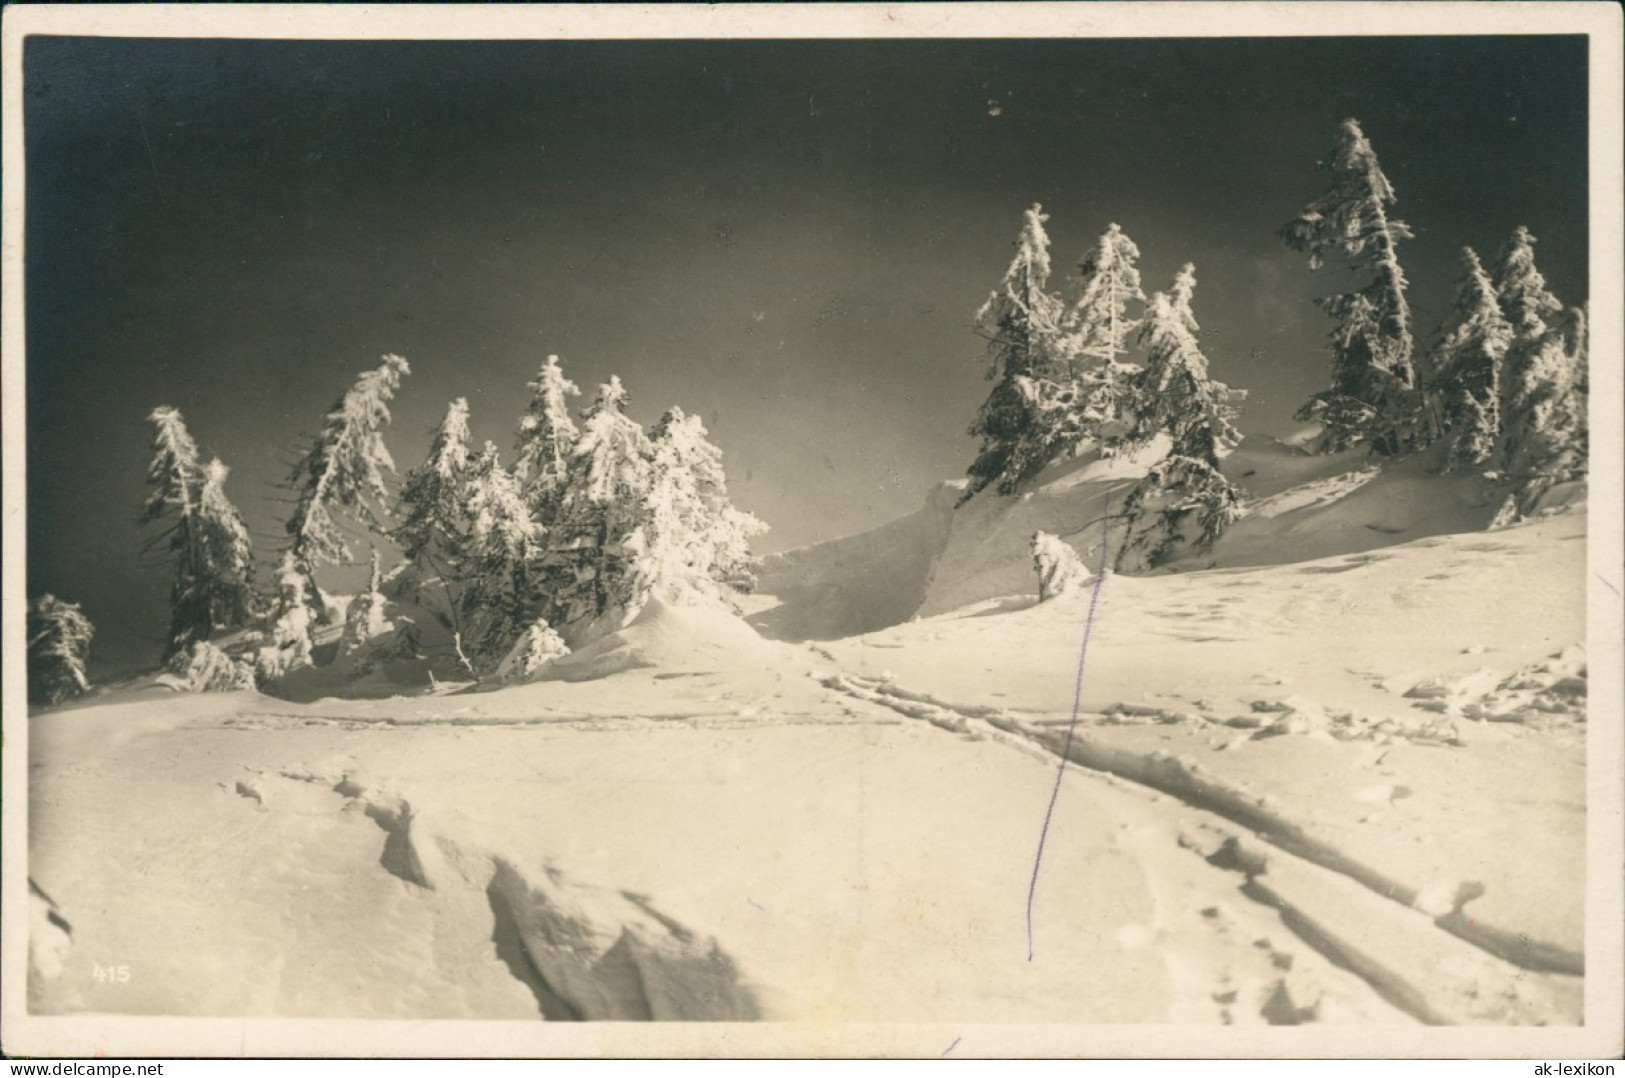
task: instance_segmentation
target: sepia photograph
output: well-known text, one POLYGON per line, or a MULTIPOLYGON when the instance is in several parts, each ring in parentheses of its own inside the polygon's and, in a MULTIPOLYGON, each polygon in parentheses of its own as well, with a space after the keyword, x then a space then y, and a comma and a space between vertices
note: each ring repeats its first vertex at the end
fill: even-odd
POLYGON ((10 6, 5 16, 4 1050, 8 1056, 1613 1057, 1624 1051, 1622 871, 1621 11, 1611 3, 478 6, 10 6))

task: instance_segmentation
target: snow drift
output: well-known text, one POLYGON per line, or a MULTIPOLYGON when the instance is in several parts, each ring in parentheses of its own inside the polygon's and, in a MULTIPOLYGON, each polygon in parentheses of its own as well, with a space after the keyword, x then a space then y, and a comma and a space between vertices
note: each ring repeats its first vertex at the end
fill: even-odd
MULTIPOLYGON (((1154 444, 1140 453, 1105 460, 1093 454, 1051 466, 1022 494, 1006 497, 986 489, 957 508, 953 503, 963 484, 947 484, 933 491, 921 511, 870 531, 765 558, 751 623, 767 637, 790 640, 827 640, 873 632, 918 617, 931 617, 985 601, 1037 594, 1031 546, 1035 532, 1055 534, 1072 547, 1092 572, 1111 557, 1124 526, 1119 514, 1128 490, 1165 453, 1166 445, 1154 444)), ((1244 516, 1224 533, 1210 552, 1181 556, 1159 573, 1277 565, 1362 553, 1436 535, 1484 531, 1507 496, 1504 486, 1473 472, 1440 474, 1437 453, 1390 462, 1361 451, 1316 456, 1282 439, 1250 438, 1223 461, 1224 474, 1245 491, 1244 516)), ((1572 484, 1547 499, 1554 508, 1573 503, 1584 491, 1572 484)))

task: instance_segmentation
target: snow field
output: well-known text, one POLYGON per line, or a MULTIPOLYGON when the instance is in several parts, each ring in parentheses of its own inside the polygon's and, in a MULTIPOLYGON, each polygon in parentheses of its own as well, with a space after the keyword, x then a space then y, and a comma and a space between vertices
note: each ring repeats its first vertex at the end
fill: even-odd
POLYGON ((401 697, 383 673, 368 699, 273 700, 251 692, 173 696, 137 686, 31 719, 31 877, 43 892, 30 1003, 36 1013, 860 1021, 1331 1023, 1580 1022, 1585 804, 1584 518, 1571 511, 1492 533, 1479 530, 1485 509, 1412 475, 1270 447, 1232 459, 1273 512, 1253 515, 1252 540, 1169 574, 1103 580, 1078 721, 1034 893, 1031 963, 1025 913, 1037 839, 1065 740, 1088 589, 1036 603, 1030 538, 1040 527, 1060 534, 1090 562, 1099 511, 1140 465, 1124 460, 1057 465, 1030 498, 974 499, 953 513, 950 484, 914 519, 771 561, 754 626, 789 640, 764 640, 716 605, 654 601, 630 624, 510 685, 401 697), (1257 566, 1303 537, 1321 558, 1257 566), (95 977, 128 966, 128 981, 95 977))

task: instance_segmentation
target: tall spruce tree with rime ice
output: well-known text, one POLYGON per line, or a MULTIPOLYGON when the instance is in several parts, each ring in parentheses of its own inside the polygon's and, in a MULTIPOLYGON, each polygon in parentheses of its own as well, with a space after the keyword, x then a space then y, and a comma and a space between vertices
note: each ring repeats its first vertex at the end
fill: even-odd
POLYGON ((196 639, 208 639, 210 624, 206 600, 201 586, 204 576, 198 500, 203 478, 198 446, 188 431, 180 411, 171 407, 159 406, 148 417, 154 428, 151 459, 148 468, 148 484, 151 488, 140 518, 143 525, 163 521, 166 528, 148 543, 149 548, 163 543, 174 560, 170 598, 171 618, 163 655, 165 661, 196 639))
POLYGON ((1037 203, 1026 211, 1016 254, 1005 273, 1001 288, 993 292, 976 314, 976 325, 989 337, 987 378, 996 383, 968 432, 981 439, 981 450, 967 471, 970 479, 965 500, 995 482, 1000 493, 1009 494, 1081 437, 1073 407, 1070 368, 1057 357, 1064 304, 1046 289, 1051 272, 1048 237, 1043 225, 1048 219, 1037 203))
POLYGON ((54 705, 88 692, 91 686, 86 673, 90 640, 94 637, 94 627, 78 605, 44 594, 30 604, 27 623, 28 697, 33 702, 54 705))
POLYGON ((688 416, 675 406, 664 414, 651 433, 650 484, 644 503, 643 528, 649 565, 640 572, 671 598, 686 590, 725 599, 729 592, 750 590, 756 584, 749 547, 750 539, 766 531, 768 526, 752 515, 734 508, 728 498, 721 450, 712 443, 699 416, 688 416))
POLYGON ((296 560, 310 572, 320 565, 350 561, 351 551, 333 512, 345 511, 361 523, 383 533, 381 514, 387 495, 383 472, 394 470, 394 462, 383 440, 383 430, 392 420, 388 405, 410 365, 398 355, 386 355, 378 367, 363 373, 327 414, 315 444, 295 466, 289 484, 299 491, 295 512, 286 526, 296 560))
POLYGON ((1398 242, 1413 237, 1409 227, 1388 214, 1397 197, 1356 119, 1342 123, 1336 144, 1323 165, 1329 179, 1327 190, 1280 231, 1289 248, 1309 253, 1311 268, 1320 268, 1328 253, 1339 253, 1349 259, 1352 270, 1372 275, 1368 284, 1358 290, 1322 298, 1316 302, 1337 322, 1330 339, 1333 358, 1331 387, 1312 398, 1298 413, 1299 419, 1320 421, 1324 427, 1323 448, 1334 452, 1365 442, 1389 456, 1414 448, 1430 439, 1414 368, 1411 315, 1406 295, 1407 282, 1397 256, 1398 242))
POLYGON ((426 460, 405 475, 397 509, 398 523, 393 534, 411 568, 409 577, 412 590, 420 596, 426 586, 438 582, 445 596, 447 608, 441 615, 455 632, 458 604, 453 588, 460 575, 460 565, 468 535, 469 431, 469 409, 465 397, 452 400, 434 434, 426 460))
POLYGON ((1546 334, 1553 318, 1563 310, 1563 304, 1549 291, 1544 277, 1535 264, 1534 247, 1536 239, 1526 226, 1518 226, 1504 247, 1497 265, 1494 281, 1500 306, 1516 337, 1519 344, 1537 340, 1546 334))
POLYGON ((494 671, 522 634, 534 623, 541 592, 539 575, 545 534, 525 503, 518 480, 502 465, 498 448, 489 441, 470 464, 467 486, 468 535, 461 561, 461 623, 459 648, 478 676, 494 671))
POLYGON ((1141 321, 1128 315, 1129 303, 1145 303, 1137 261, 1141 252, 1116 223, 1112 223, 1078 265, 1082 284, 1081 296, 1068 313, 1062 331, 1062 348, 1070 360, 1082 439, 1093 441, 1109 454, 1122 446, 1126 423, 1132 423, 1138 367, 1120 359, 1127 351, 1127 341, 1141 321))
POLYGON ((328 616, 313 574, 319 566, 349 561, 352 554, 335 512, 342 512, 381 534, 386 532, 382 519, 387 496, 383 473, 394 470, 394 462, 383 440, 383 430, 391 420, 388 404, 410 368, 403 356, 385 355, 377 368, 363 372, 327 414, 315 443, 293 470, 288 484, 298 492, 295 511, 285 527, 292 542, 278 568, 279 588, 273 637, 288 642, 296 631, 304 633, 304 645, 276 645, 277 654, 262 657, 261 672, 273 677, 309 660, 309 635, 314 625, 325 623, 328 616), (295 603, 304 611, 302 617, 294 614, 295 603), (295 589, 295 576, 302 580, 295 589))
POLYGON ((1141 380, 1142 400, 1134 439, 1143 444, 1159 433, 1168 433, 1172 449, 1129 493, 1124 506, 1128 534, 1120 548, 1116 566, 1124 572, 1156 568, 1186 553, 1208 551, 1223 531, 1241 515, 1239 490, 1218 470, 1221 459, 1241 440, 1234 423, 1236 403, 1243 395, 1212 379, 1196 336, 1199 328, 1190 306, 1195 286, 1194 266, 1185 264, 1168 292, 1155 294, 1149 304, 1141 335, 1148 358, 1141 380))
POLYGON ((1172 455, 1194 458, 1216 469, 1221 458, 1242 441, 1235 424, 1236 406, 1246 394, 1211 378, 1208 362, 1198 343, 1199 327, 1191 307, 1196 281, 1193 264, 1184 264, 1167 292, 1157 292, 1149 303, 1140 338, 1146 350, 1146 364, 1138 379, 1136 413, 1130 443, 1143 446, 1160 433, 1169 434, 1172 455))
POLYGON ((513 471, 521 483, 526 498, 541 519, 548 520, 557 507, 568 475, 570 458, 580 432, 570 413, 569 398, 581 395, 578 387, 564 375, 557 355, 549 355, 535 378, 527 386, 532 395, 530 403, 520 421, 516 441, 517 458, 513 471))
POLYGON ((153 456, 148 467, 148 481, 152 489, 140 515, 143 523, 164 522, 167 527, 150 542, 164 544, 174 559, 170 625, 163 654, 165 661, 195 643, 209 639, 215 632, 244 625, 252 615, 252 550, 242 518, 223 490, 228 470, 218 459, 200 466, 198 449, 179 411, 168 406, 156 408, 148 418, 154 424, 153 456))
POLYGON ((1514 335, 1506 353, 1501 388, 1502 434, 1497 456, 1505 477, 1519 485, 1514 497, 1518 513, 1533 513, 1542 495, 1554 485, 1584 477, 1588 466, 1587 393, 1587 336, 1584 312, 1567 309, 1549 290, 1534 260, 1535 237, 1524 227, 1517 228, 1499 260, 1495 280, 1501 306, 1514 335))
POLYGON ((645 515, 644 503, 651 485, 652 447, 643 429, 624 413, 629 398, 617 376, 601 386, 594 404, 584 413, 581 434, 574 448, 558 518, 571 572, 570 582, 555 596, 554 614, 548 621, 562 629, 598 619, 618 608, 629 609, 638 599, 636 592, 642 583, 632 572, 644 560, 647 538, 640 529, 645 515))
POLYGON ((1469 246, 1460 252, 1463 274, 1457 285, 1454 305, 1442 329, 1431 360, 1447 451, 1447 467, 1470 468, 1486 464, 1493 457, 1501 432, 1501 367, 1514 334, 1501 309, 1495 287, 1476 252, 1469 246))
POLYGON ((224 488, 230 469, 216 458, 204 467, 204 481, 199 497, 199 511, 206 577, 204 584, 212 633, 247 625, 255 615, 254 572, 251 541, 245 522, 226 494, 224 488))

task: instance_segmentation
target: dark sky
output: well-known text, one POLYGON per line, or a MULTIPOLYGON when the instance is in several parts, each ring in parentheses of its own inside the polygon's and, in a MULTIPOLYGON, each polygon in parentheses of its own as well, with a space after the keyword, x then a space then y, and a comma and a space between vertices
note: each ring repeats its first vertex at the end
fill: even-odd
POLYGON ((912 510, 930 483, 960 475, 976 449, 964 431, 988 388, 971 315, 1006 267, 1025 206, 1045 204, 1058 272, 1070 273, 1092 238, 1114 220, 1140 245, 1147 291, 1164 287, 1183 261, 1197 264, 1196 311, 1215 376, 1251 391, 1243 429, 1276 434, 1326 377, 1325 321, 1309 299, 1349 283, 1333 269, 1312 274, 1275 231, 1322 188, 1316 165, 1346 115, 1362 120, 1418 238, 1401 250, 1424 340, 1445 311, 1462 244, 1492 256, 1515 225, 1529 225, 1553 290, 1572 303, 1587 297, 1585 38, 789 42, 310 42, 32 38, 25 45, 29 591, 79 600, 100 630, 95 656, 104 670, 155 659, 166 620, 166 566, 137 556, 151 408, 178 406, 201 444, 233 468, 229 489, 270 560, 286 510, 274 485, 352 376, 390 350, 412 361, 388 439, 403 470, 418 462, 448 398, 468 396, 476 435, 510 450, 528 379, 551 351, 586 393, 617 372, 646 424, 672 403, 702 415, 724 453, 735 501, 775 527, 758 549, 781 549, 864 529, 912 510))

